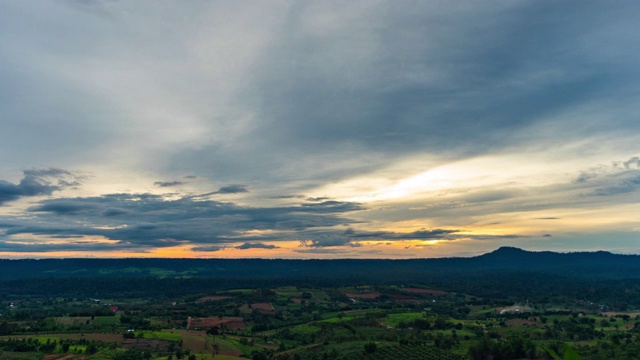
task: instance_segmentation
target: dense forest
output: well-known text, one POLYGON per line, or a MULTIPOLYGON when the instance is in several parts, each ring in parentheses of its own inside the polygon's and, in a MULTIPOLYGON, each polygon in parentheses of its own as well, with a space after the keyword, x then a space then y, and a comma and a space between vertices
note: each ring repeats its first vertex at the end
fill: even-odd
POLYGON ((468 258, 393 260, 137 259, 60 259, 0 261, 0 359, 64 360, 205 360, 278 359, 282 360, 361 359, 440 359, 463 360, 553 359, 553 354, 576 355, 575 360, 640 359, 640 256, 605 253, 573 253, 529 252, 514 248, 501 248, 489 254, 468 258))
POLYGON ((369 283, 396 285, 418 283, 452 291, 468 293, 483 297, 506 298, 514 294, 537 300, 560 296, 571 298, 589 297, 598 301, 640 309, 640 255, 617 255, 606 252, 576 253, 530 252, 515 248, 504 247, 490 253, 470 258, 388 260, 354 259, 330 260, 206 259, 80 259, 0 260, 0 294, 57 294, 69 296, 87 295, 101 297, 116 293, 126 297, 153 296, 159 298, 197 292, 201 289, 221 290, 242 287, 257 287, 267 282, 275 286, 285 285, 308 286, 345 286, 369 283))

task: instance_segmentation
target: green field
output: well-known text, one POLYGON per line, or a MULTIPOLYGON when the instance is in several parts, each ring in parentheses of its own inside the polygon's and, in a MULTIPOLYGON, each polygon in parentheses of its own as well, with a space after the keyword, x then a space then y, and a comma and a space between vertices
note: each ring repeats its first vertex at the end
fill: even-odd
POLYGON ((152 339, 165 340, 169 341, 178 342, 181 340, 181 336, 179 334, 166 331, 137 331, 135 334, 136 337, 141 337, 147 339, 152 339))
POLYGON ((421 311, 420 313, 416 312, 409 312, 407 313, 399 313, 389 314, 383 321, 385 324, 393 327, 397 327, 401 322, 408 323, 416 319, 426 319, 425 315, 421 311))

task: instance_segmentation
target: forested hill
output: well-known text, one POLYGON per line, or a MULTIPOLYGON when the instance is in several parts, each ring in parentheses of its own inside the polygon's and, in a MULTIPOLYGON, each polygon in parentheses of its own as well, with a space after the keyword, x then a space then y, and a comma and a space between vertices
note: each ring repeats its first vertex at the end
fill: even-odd
POLYGON ((438 276, 467 275, 471 276, 497 272, 504 273, 532 272, 557 275, 606 279, 640 279, 640 255, 620 255, 602 251, 569 253, 532 252, 510 247, 502 247, 490 253, 470 258, 415 259, 403 260, 346 259, 332 260, 234 259, 166 259, 162 258, 148 259, 135 258, 123 259, 40 259, 0 260, 0 281, 26 279, 107 277, 164 278, 267 279, 287 279, 358 278, 380 281, 396 281, 399 277, 410 279, 438 276))

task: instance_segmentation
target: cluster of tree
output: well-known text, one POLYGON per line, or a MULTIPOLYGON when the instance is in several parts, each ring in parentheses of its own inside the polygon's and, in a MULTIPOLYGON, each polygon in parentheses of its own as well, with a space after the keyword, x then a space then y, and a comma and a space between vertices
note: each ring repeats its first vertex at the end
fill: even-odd
POLYGON ((74 340, 65 339, 58 342, 59 341, 49 339, 45 342, 41 342, 37 339, 33 338, 13 339, 8 339, 0 340, 0 350, 16 352, 33 352, 50 353, 58 350, 64 353, 68 353, 72 345, 81 345, 85 348, 84 353, 87 354, 94 354, 101 348, 107 346, 103 343, 94 341, 87 341, 86 339, 74 340))
MULTIPOLYGON (((395 260, 276 260, 254 259, 124 259, 0 260, 0 295, 43 295, 101 297, 116 293, 121 297, 153 297, 161 299, 201 293, 202 289, 219 290, 242 287, 263 288, 267 283, 271 287, 285 285, 335 287, 364 283, 387 284, 425 283, 425 279, 431 279, 427 285, 486 298, 511 298, 516 294, 541 302, 554 298, 568 298, 577 299, 587 297, 592 301, 609 304, 613 309, 640 308, 640 256, 627 256, 604 253, 580 253, 572 254, 534 253, 515 249, 503 248, 493 253, 473 258, 395 260), (172 275, 162 278, 153 275, 153 268, 159 268, 172 275), (136 268, 141 271, 126 273, 120 270, 136 268), (184 273, 189 273, 191 277, 183 278, 184 273)), ((256 297, 268 298, 273 295, 266 290, 256 292, 256 297)), ((344 300, 344 293, 328 294, 337 301, 344 300)))
POLYGON ((138 330, 146 330, 150 329, 151 325, 150 321, 141 316, 131 315, 122 315, 120 318, 120 323, 127 324, 130 328, 138 330))
POLYGON ((5 351, 20 352, 52 352, 57 346, 57 342, 52 342, 48 341, 47 343, 43 344, 36 339, 29 338, 27 339, 12 339, 0 340, 0 349, 5 351))
POLYGON ((16 326, 5 321, 4 320, 1 324, 0 322, 0 336, 9 335, 11 335, 13 332, 16 326))
POLYGON ((510 337, 506 339, 495 339, 488 336, 484 336, 475 344, 469 347, 469 354, 472 360, 484 360, 488 359, 499 360, 524 359, 532 359, 539 356, 538 351, 535 345, 531 340, 516 336, 510 337))

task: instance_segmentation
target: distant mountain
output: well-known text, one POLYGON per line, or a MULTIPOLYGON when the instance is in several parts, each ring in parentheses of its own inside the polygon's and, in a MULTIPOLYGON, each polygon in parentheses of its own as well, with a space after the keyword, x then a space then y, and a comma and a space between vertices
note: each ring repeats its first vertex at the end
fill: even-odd
POLYGON ((614 254, 605 251, 589 252, 558 253, 547 251, 537 252, 527 251, 513 247, 501 247, 495 251, 470 259, 474 267, 481 268, 506 269, 551 272, 559 272, 563 274, 578 274, 603 277, 625 277, 640 278, 640 255, 624 255, 614 254))

